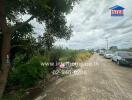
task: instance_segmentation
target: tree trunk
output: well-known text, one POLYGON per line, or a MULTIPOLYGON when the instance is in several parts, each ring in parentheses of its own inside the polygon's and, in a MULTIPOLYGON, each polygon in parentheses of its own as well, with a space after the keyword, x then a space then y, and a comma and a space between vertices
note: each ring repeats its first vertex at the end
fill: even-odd
POLYGON ((10 54, 10 45, 11 39, 10 34, 10 30, 7 25, 6 20, 6 19, 5 15, 6 17, 5 12, 5 0, 0 0, 0 27, 2 31, 3 36, 2 40, 2 44, 1 57, 2 61, 0 75, 0 98, 1 98, 5 89, 6 84, 9 70, 10 68, 9 58, 8 58, 10 54))
POLYGON ((6 84, 9 70, 11 65, 10 64, 10 59, 9 55, 10 57, 11 42, 11 33, 15 31, 23 26, 27 23, 31 21, 33 18, 34 20, 34 16, 31 16, 28 20, 24 22, 19 26, 11 28, 9 28, 7 23, 6 20, 6 0, 0 0, 0 30, 2 30, 2 41, 1 56, 1 63, 3 64, 0 64, 0 100, 2 96, 5 89, 6 84))
POLYGON ((10 53, 10 34, 8 30, 6 33, 3 33, 3 37, 2 50, 1 54, 2 62, 0 76, 0 98, 1 98, 5 89, 7 79, 9 70, 10 69, 10 65, 9 58, 7 58, 7 54, 9 57, 10 53))

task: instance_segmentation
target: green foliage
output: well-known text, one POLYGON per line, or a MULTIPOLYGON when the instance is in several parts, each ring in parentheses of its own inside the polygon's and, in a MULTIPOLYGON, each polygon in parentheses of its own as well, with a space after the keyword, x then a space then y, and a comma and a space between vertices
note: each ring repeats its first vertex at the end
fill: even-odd
POLYGON ((50 59, 58 59, 58 61, 60 57, 63 56, 64 52, 62 48, 60 47, 55 47, 51 49, 50 54, 50 59))
MULTIPOLYGON (((22 63, 24 61, 25 62, 32 57, 36 49, 35 50, 36 39, 32 36, 33 32, 32 26, 30 24, 26 24, 26 25, 22 27, 13 33, 11 35, 12 40, 11 43, 11 61, 13 61, 13 59, 19 55, 21 58, 21 54, 23 56, 21 60, 22 63)), ((19 22, 18 24, 20 24, 19 22)))
POLYGON ((72 53, 71 51, 67 60, 71 62, 75 62, 76 60, 77 55, 77 51, 72 51, 72 53))
MULTIPOLYGON (((11 34, 12 39, 13 43, 16 43, 27 38, 31 37, 33 33, 33 28, 31 24, 27 24, 22 27, 18 29, 14 32, 11 34)), ((18 26, 23 23, 20 22, 18 22, 17 21, 16 26, 18 26)))
POLYGON ((15 94, 17 95, 5 94, 1 100, 20 100, 20 99, 19 95, 15 94))
POLYGON ((6 13, 8 20, 15 22, 18 20, 19 20, 18 17, 19 14, 29 14, 35 16, 37 19, 41 20, 45 19, 45 16, 47 16, 52 13, 53 10, 58 11, 64 13, 68 13, 73 8, 73 4, 78 1, 80 0, 6 0, 6 5, 9 5, 7 6, 6 7, 6 13))
POLYGON ((66 47, 66 49, 59 47, 54 47, 56 48, 52 48, 51 53, 51 58, 55 58, 54 57, 58 59, 59 61, 64 62, 68 61, 71 62, 82 61, 88 58, 92 55, 92 52, 91 51, 83 50, 75 50, 67 49, 66 47))
MULTIPOLYGON (((44 22, 46 27, 45 26, 46 33, 44 34, 43 41, 44 41, 42 46, 46 46, 49 50, 52 47, 54 42, 59 38, 63 38, 68 40, 71 36, 72 32, 71 26, 67 26, 66 23, 65 15, 71 11, 73 7, 73 5, 76 1, 80 1, 78 0, 6 0, 6 16, 8 20, 8 24, 13 28, 20 26, 22 23, 23 25, 23 21, 20 16, 22 16, 26 14, 28 14, 32 16, 37 19, 37 21, 41 23, 44 22)), ((30 24, 26 23, 23 27, 21 27, 11 34, 12 38, 12 50, 11 54, 13 54, 11 58, 12 60, 15 58, 15 54, 18 53, 18 52, 23 54, 23 51, 25 56, 25 61, 26 61, 32 57, 38 50, 39 52, 39 50, 35 48, 38 48, 37 41, 35 40, 33 40, 33 28, 30 24)))
POLYGON ((48 33, 45 33, 44 36, 43 40, 44 42, 45 47, 46 46, 49 51, 50 49, 53 45, 53 44, 55 41, 54 40, 54 36, 53 38, 52 34, 48 33))
POLYGON ((4 95, 2 99, 0 99, 1 100, 21 100, 21 96, 22 97, 27 94, 25 92, 22 88, 21 90, 20 90, 15 93, 8 93, 4 95))
POLYGON ((10 87, 15 85, 19 85, 25 88, 32 86, 37 83, 40 79, 46 78, 46 77, 48 73, 48 66, 41 66, 41 62, 45 62, 49 60, 45 57, 33 57, 30 61, 25 64, 19 65, 12 69, 12 71, 9 76, 8 82, 8 86, 10 87))

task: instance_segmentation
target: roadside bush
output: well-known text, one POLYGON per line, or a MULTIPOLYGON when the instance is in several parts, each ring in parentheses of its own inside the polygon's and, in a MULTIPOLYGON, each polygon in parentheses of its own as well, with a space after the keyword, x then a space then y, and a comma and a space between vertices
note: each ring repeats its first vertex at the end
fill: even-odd
POLYGON ((8 82, 8 86, 11 87, 16 85, 20 85, 21 87, 26 88, 32 86, 37 83, 40 79, 45 78, 46 78, 46 77, 48 73, 48 66, 41 66, 41 62, 46 62, 49 60, 45 57, 36 57, 38 56, 34 57, 29 61, 25 64, 23 64, 19 65, 12 69, 11 73, 9 75, 8 82))
POLYGON ((76 57, 76 61, 79 62, 83 61, 89 58, 91 58, 89 57, 93 54, 90 52, 86 51, 82 51, 78 53, 76 57))
POLYGON ((63 54, 60 58, 61 61, 64 62, 68 61, 69 62, 80 62, 86 60, 88 57, 89 59, 92 54, 92 52, 91 51, 83 50, 76 50, 64 49, 62 54, 63 54))
POLYGON ((55 64, 52 66, 50 66, 50 71, 51 71, 56 69, 60 59, 63 55, 64 53, 64 49, 63 49, 60 47, 53 47, 55 48, 51 48, 53 49, 49 51, 49 60, 52 64, 53 63, 55 64))
MULTIPOLYGON (((13 67, 12 68, 11 72, 9 74, 8 83, 7 81, 7 86, 9 89, 13 87, 18 86, 23 88, 27 88, 32 86, 36 84, 39 81, 43 79, 46 79, 47 77, 47 76, 51 70, 53 70, 54 67, 56 67, 57 66, 50 67, 48 65, 46 66, 47 65, 41 66, 42 61, 43 62, 61 62, 59 61, 68 62, 80 62, 85 60, 91 56, 92 54, 91 52, 87 51, 72 50, 68 49, 57 48, 53 48, 50 52, 49 54, 51 55, 43 56, 35 56, 31 58, 28 62, 24 64, 22 63, 16 63, 21 61, 18 60, 20 59, 15 59, 17 60, 13 62, 16 62, 15 66, 13 67)), ((59 74, 62 76, 64 76, 61 73, 59 74)), ((74 69, 78 66, 72 66, 75 67, 74 69)))
POLYGON ((77 53, 76 51, 71 51, 69 54, 68 59, 67 60, 71 62, 75 62, 76 61, 77 53))

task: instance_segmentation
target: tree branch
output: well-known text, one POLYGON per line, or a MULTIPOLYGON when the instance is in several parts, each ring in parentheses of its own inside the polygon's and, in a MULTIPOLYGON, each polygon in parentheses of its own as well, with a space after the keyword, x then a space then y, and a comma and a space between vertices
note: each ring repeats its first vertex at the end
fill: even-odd
POLYGON ((35 18, 34 16, 31 16, 28 20, 19 25, 13 27, 12 32, 13 32, 22 27, 35 18))

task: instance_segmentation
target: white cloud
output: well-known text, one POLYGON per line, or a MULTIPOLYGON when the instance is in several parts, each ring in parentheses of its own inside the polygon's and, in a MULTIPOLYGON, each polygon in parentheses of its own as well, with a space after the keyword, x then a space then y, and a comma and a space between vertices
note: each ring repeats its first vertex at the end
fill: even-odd
POLYGON ((109 37, 109 42, 110 46, 115 45, 119 46, 120 47, 132 47, 132 24, 132 19, 131 21, 132 13, 132 8, 131 3, 132 5, 132 0, 83 0, 80 4, 75 6, 72 12, 67 17, 68 24, 72 24, 74 26, 73 28, 74 34, 69 41, 61 40, 58 41, 54 44, 58 45, 62 45, 66 47, 77 49, 97 48, 107 47, 106 46, 106 42, 105 37, 109 37), (116 5, 120 5, 124 7, 125 7, 125 16, 123 17, 111 17, 109 8, 116 5))

